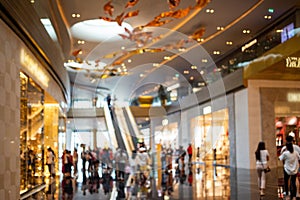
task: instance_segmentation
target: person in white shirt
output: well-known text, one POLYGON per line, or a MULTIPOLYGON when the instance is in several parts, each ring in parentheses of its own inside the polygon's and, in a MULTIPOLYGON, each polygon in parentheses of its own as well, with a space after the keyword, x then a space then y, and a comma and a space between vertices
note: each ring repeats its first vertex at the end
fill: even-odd
POLYGON ((50 146, 47 150, 47 153, 46 157, 47 155, 46 164, 47 164, 50 176, 51 177, 55 177, 55 173, 54 164, 55 164, 54 162, 55 156, 52 149, 51 148, 50 146))
POLYGON ((286 150, 279 156, 279 160, 283 161, 284 163, 284 183, 286 195, 288 193, 289 189, 289 184, 290 186, 290 192, 291 198, 289 199, 296 199, 296 195, 297 191, 296 182, 297 175, 299 168, 299 162, 300 156, 298 152, 294 150, 293 143, 287 143, 286 146, 286 150), (290 180, 290 185, 289 183, 290 180))
MULTIPOLYGON (((286 143, 293 143, 293 146, 294 150, 300 154, 300 147, 292 142, 294 142, 294 137, 290 135, 289 134, 286 138, 286 143)), ((286 146, 283 146, 280 153, 281 154, 286 150, 286 146)))
POLYGON ((258 178, 258 186, 260 190, 260 194, 261 196, 265 195, 264 191, 266 186, 266 175, 264 171, 267 167, 268 166, 269 154, 268 150, 266 150, 265 144, 262 140, 261 142, 259 142, 257 149, 255 153, 256 161, 256 166, 258 178))

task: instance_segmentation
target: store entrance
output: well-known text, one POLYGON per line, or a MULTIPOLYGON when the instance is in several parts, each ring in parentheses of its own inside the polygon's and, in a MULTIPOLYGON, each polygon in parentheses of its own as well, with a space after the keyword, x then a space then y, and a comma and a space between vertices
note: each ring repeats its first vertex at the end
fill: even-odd
POLYGON ((294 139, 294 143, 298 145, 299 145, 299 138, 300 120, 300 116, 287 116, 285 117, 276 117, 275 121, 276 133, 276 137, 277 155, 279 156, 281 150, 284 145, 285 145, 286 141, 286 137, 289 135, 293 137, 294 139))

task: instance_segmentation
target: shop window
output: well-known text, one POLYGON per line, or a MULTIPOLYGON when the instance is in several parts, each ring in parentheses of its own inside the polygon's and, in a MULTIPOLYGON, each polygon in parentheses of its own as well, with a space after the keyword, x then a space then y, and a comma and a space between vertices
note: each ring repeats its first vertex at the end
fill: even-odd
POLYGON ((20 101, 20 123, 21 128, 20 135, 20 189, 21 193, 25 192, 44 182, 43 178, 44 168, 44 148, 43 144, 44 138, 44 91, 30 78, 23 73, 20 73, 20 94, 21 92, 20 101))

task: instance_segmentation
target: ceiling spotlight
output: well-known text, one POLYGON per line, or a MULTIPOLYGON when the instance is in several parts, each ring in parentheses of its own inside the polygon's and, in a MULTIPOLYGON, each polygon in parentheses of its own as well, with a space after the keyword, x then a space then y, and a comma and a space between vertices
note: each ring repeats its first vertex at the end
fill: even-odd
POLYGON ((206 59, 202 59, 202 61, 201 59, 202 63, 207 63, 209 61, 206 59))
POLYGON ((214 9, 206 9, 206 13, 212 14, 213 12, 214 14, 214 9))
POLYGON ((191 69, 197 69, 197 66, 193 65, 192 64, 191 69))
POLYGON ((32 3, 32 4, 36 2, 33 0, 31 0, 30 3, 32 3))
POLYGON ((153 63, 153 67, 159 67, 159 63, 153 63))
POLYGON ((125 47, 123 46, 122 45, 121 50, 125 50, 125 47))
POLYGON ((197 42, 203 42, 205 40, 203 38, 199 38, 198 37, 197 42))
POLYGON ((128 59, 127 62, 130 63, 133 61, 130 59, 128 59))
POLYGON ((204 73, 203 69, 202 71, 201 69, 200 74, 203 75, 204 73))
POLYGON ((217 29, 219 31, 224 30, 224 27, 220 26, 218 26, 217 29))
POLYGON ((233 45, 233 42, 231 41, 226 41, 226 45, 230 45, 229 46, 233 45))
POLYGON ((169 56, 164 56, 164 60, 170 60, 172 58, 169 56))
POLYGON ((77 43, 80 44, 85 44, 85 41, 81 40, 78 40, 77 43))
POLYGON ((80 14, 74 13, 72 15, 73 18, 80 18, 80 14))
POLYGON ((183 73, 185 74, 189 74, 189 71, 188 70, 184 70, 183 73))
POLYGON ((266 15, 265 14, 264 19, 269 20, 273 17, 270 15, 266 15))
POLYGON ((243 32, 243 34, 250 34, 250 30, 249 29, 245 29, 241 32, 243 32))
POLYGON ((194 80, 194 77, 192 76, 191 75, 190 80, 194 80))
POLYGON ((220 55, 220 51, 213 51, 213 54, 216 55, 220 55))

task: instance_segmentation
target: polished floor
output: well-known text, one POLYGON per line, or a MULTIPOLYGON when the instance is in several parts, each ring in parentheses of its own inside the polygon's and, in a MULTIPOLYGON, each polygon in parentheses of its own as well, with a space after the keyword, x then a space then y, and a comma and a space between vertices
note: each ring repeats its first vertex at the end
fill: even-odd
MULTIPOLYGON (((269 173, 267 175, 267 187, 265 192, 265 196, 260 196, 256 180, 256 171, 254 170, 234 169, 227 166, 210 163, 194 164, 192 168, 193 173, 186 173, 186 178, 182 183, 174 177, 173 184, 173 191, 168 195, 162 197, 161 192, 158 187, 158 181, 155 181, 152 186, 152 191, 145 199, 167 199, 182 200, 186 199, 215 200, 227 200, 231 199, 242 200, 255 200, 259 199, 266 200, 282 199, 282 180, 281 175, 282 169, 274 169, 269 173)), ((73 199, 77 200, 90 199, 88 200, 99 199, 117 199, 117 190, 116 186, 110 194, 104 195, 103 188, 101 185, 98 193, 91 193, 87 190, 85 196, 82 189, 82 184, 78 181, 73 199)), ((52 179, 48 179, 46 189, 44 191, 48 199, 62 199, 61 185, 59 180, 52 179)), ((134 200, 138 198, 130 198, 134 200)), ((300 200, 300 196, 298 193, 299 198, 300 200)))

